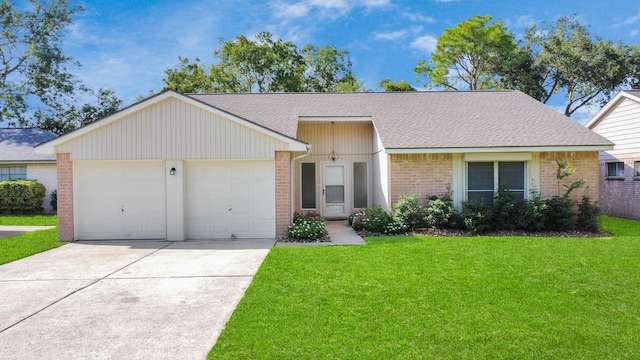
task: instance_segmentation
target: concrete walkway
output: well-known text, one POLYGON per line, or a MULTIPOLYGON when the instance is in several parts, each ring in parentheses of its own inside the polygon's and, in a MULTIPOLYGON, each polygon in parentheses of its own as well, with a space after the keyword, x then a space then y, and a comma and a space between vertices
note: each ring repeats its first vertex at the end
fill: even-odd
POLYGON ((0 226, 0 238, 4 238, 19 235, 28 232, 43 230, 54 228, 56 226, 0 226))
POLYGON ((0 266, 0 359, 204 359, 216 340, 273 244, 274 240, 221 240, 176 242, 156 241, 113 241, 73 243, 17 261, 0 266))
POLYGON ((330 238, 330 242, 278 242, 275 246, 324 246, 347 245, 365 245, 366 243, 353 229, 349 224, 347 220, 340 220, 336 221, 327 221, 327 228, 330 238))

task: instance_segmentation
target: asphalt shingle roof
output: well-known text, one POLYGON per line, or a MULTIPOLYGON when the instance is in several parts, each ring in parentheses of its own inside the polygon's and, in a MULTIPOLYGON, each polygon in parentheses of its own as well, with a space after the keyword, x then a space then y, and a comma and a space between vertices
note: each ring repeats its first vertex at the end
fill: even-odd
POLYGON ((37 128, 0 128, 0 161, 22 162, 41 161, 50 161, 55 160, 55 156, 51 155, 35 154, 34 146, 58 136, 48 131, 37 128))
POLYGON ((612 145, 608 140, 523 93, 518 91, 477 91, 467 92, 313 93, 245 94, 189 94, 190 97, 288 136, 295 138, 299 117, 348 117, 352 116, 371 117, 385 148, 391 149, 430 148, 528 147, 535 146, 591 146, 612 145))

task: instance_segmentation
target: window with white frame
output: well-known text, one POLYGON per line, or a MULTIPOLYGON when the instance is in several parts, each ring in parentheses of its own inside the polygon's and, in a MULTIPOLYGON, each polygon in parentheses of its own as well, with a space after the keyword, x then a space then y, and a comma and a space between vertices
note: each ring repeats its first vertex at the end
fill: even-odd
POLYGON ((634 176, 640 178, 640 161, 635 161, 634 164, 634 176))
POLYGON ((301 207, 304 209, 316 209, 316 163, 301 163, 301 207))
POLYGON ((624 178, 624 162, 608 162, 607 165, 607 177, 620 178, 624 178))
POLYGON ((0 166, 0 181, 12 180, 21 179, 26 179, 26 166, 0 166))
POLYGON ((506 190, 511 194, 516 201, 524 200, 526 194, 525 173, 526 169, 525 162, 467 162, 467 200, 478 200, 485 205, 492 205, 494 196, 499 188, 506 190))

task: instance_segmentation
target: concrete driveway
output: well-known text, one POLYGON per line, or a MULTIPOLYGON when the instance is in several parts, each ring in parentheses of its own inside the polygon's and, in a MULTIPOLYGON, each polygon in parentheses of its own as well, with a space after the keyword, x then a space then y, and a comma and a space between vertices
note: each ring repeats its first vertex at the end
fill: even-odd
POLYGON ((176 242, 154 241, 131 241, 77 242, 20 260, 0 266, 0 359, 204 359, 216 340, 273 244, 273 240, 221 240, 176 242))

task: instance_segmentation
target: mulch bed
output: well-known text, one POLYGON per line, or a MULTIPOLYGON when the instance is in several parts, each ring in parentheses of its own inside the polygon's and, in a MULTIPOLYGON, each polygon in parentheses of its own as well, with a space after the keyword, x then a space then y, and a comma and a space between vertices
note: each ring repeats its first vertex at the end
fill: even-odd
MULTIPOLYGON (((609 233, 604 231, 594 232, 590 232, 574 230, 560 231, 547 231, 533 232, 522 230, 493 230, 482 233, 481 236, 512 236, 535 237, 579 238, 587 238, 608 237, 613 236, 609 233)), ((443 237, 467 237, 478 236, 467 230, 459 229, 422 228, 407 233, 407 235, 439 236, 443 237)), ((380 236, 384 236, 385 234, 375 232, 363 231, 356 231, 361 237, 380 236)))

